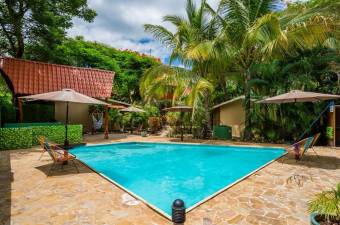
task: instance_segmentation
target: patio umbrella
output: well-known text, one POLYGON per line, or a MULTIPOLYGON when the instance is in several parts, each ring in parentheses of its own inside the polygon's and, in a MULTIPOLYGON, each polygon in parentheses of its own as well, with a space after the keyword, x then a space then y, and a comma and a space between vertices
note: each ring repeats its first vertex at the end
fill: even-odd
MULTIPOLYGON (((193 110, 193 108, 189 106, 176 106, 172 107, 163 109, 163 111, 170 112, 180 112, 181 114, 185 112, 192 112, 193 110)), ((183 122, 181 117, 181 141, 183 141, 183 122)), ((181 116, 182 118, 182 115, 181 116)))
MULTIPOLYGON (((340 95, 324 94, 325 93, 308 92, 297 90, 290 91, 290 92, 273 97, 265 99, 261 101, 256 102, 259 103, 274 103, 278 104, 285 103, 308 102, 314 102, 327 100, 336 99, 340 99, 340 95)), ((318 116, 311 124, 308 129, 305 130, 299 138, 298 140, 302 138, 311 128, 327 110, 330 106, 334 104, 332 101, 318 116)))
POLYGON ((297 90, 293 90, 287 93, 272 97, 259 101, 257 102, 260 103, 274 103, 278 104, 285 103, 306 102, 314 102, 326 100, 335 99, 340 99, 340 96, 338 95, 327 94, 321 93, 312 92, 308 92, 297 90))
POLYGON ((120 110, 120 112, 132 112, 141 113, 146 112, 144 110, 137 108, 133 106, 130 106, 126 108, 120 110))
POLYGON ((37 101, 41 100, 46 101, 65 102, 66 104, 66 112, 65 133, 65 137, 64 144, 66 148, 69 144, 68 139, 68 126, 67 128, 68 122, 69 106, 69 102, 74 103, 90 104, 103 105, 109 105, 106 103, 98 100, 77 92, 72 89, 61 89, 63 90, 59 91, 45 93, 27 96, 22 97, 18 97, 27 101, 37 101))
POLYGON ((192 112, 193 108, 188 106, 176 106, 172 107, 163 109, 163 111, 172 112, 192 112))
MULTIPOLYGON (((136 107, 132 106, 130 106, 126 108, 120 110, 120 112, 124 112, 139 113, 144 113, 145 111, 136 107)), ((130 132, 133 133, 132 122, 132 118, 131 116, 130 123, 130 128, 131 128, 130 132)))

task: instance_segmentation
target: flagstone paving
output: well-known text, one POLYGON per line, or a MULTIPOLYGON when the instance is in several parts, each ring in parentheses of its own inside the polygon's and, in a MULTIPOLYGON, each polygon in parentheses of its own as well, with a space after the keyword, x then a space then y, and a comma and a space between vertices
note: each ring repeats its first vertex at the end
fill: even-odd
MULTIPOLYGON (((172 224, 170 221, 157 213, 142 202, 131 201, 125 192, 78 162, 80 173, 70 166, 65 166, 63 171, 56 170, 50 177, 45 176, 52 162, 47 154, 39 161, 40 152, 38 147, 27 150, 0 151, 0 224, 22 225, 29 224, 63 224, 67 225, 78 224, 84 225, 88 224, 141 225, 162 225, 172 224)), ((309 215, 307 211, 307 203, 316 192, 334 187, 340 180, 340 150, 333 149, 326 147, 316 147, 319 158, 310 151, 301 162, 295 162, 291 155, 286 156, 259 171, 196 208, 187 214, 187 220, 185 224, 192 225, 259 224, 309 224, 309 215)), ((120 141, 174 141, 169 139, 153 137, 143 138, 135 136, 116 136, 111 138, 109 142, 120 141)), ((87 142, 102 143, 102 136, 95 135, 87 137, 87 142)), ((204 143, 229 144, 235 142, 207 141, 204 143)))

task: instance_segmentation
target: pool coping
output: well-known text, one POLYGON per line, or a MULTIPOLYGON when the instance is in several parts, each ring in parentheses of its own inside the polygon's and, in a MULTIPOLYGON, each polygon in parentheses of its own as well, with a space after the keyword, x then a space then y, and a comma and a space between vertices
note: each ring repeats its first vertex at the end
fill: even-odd
MULTIPOLYGON (((279 157, 275 158, 253 171, 230 184, 226 186, 212 194, 190 207, 186 209, 186 213, 188 213, 197 207, 210 200, 228 189, 259 171, 288 154, 288 150, 283 147, 258 146, 246 145, 236 145, 232 144, 228 145, 219 144, 185 143, 159 142, 139 141, 128 141, 126 142, 117 142, 101 144, 87 144, 86 146, 90 147, 94 146, 114 145, 118 144, 141 143, 167 144, 180 145, 197 145, 216 146, 227 147, 231 146, 240 147, 263 148, 276 149, 280 149, 286 152, 279 157)), ((77 160, 94 172, 118 187, 119 188, 145 204, 145 205, 153 210, 160 215, 170 220, 172 220, 171 216, 166 213, 162 210, 147 201, 143 198, 129 190, 124 187, 117 182, 106 176, 105 174, 98 172, 90 166, 78 158, 77 160)))

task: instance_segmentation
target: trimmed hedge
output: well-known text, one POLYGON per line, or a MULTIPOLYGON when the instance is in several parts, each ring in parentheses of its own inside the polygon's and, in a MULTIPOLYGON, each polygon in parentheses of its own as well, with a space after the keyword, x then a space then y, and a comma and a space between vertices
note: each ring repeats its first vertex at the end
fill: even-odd
POLYGON ((6 123, 4 124, 4 128, 15 128, 28 127, 45 126, 49 126, 62 125, 62 123, 60 122, 47 122, 45 123, 6 123))
POLYGON ((32 147, 32 129, 28 128, 0 128, 0 150, 13 149, 23 149, 32 147))
MULTIPOLYGON (((44 136, 48 138, 49 140, 54 142, 58 144, 62 144, 64 143, 65 135, 65 126, 63 125, 59 125, 55 126, 43 126, 31 127, 32 129, 32 136, 33 140, 32 141, 33 145, 38 145, 39 143, 37 138, 40 136, 44 136)), ((68 125, 68 139, 70 144, 73 144, 82 142, 82 125, 68 125)))
MULTIPOLYGON (((65 137, 65 126, 61 125, 57 125, 53 126, 35 126, 24 128, 0 128, 0 150, 9 149, 23 149, 32 147, 32 145, 37 145, 39 144, 38 140, 38 136, 45 136, 50 140, 58 144, 63 144, 65 137)), ((82 129, 83 131, 82 125, 68 125, 68 139, 70 144, 81 143, 82 141, 82 129)))

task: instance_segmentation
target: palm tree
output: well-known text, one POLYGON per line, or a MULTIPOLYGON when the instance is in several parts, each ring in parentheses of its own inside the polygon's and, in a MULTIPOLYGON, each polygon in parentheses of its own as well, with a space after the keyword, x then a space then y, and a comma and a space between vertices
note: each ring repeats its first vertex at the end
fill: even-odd
POLYGON ((276 1, 270 0, 221 0, 218 9, 215 11, 207 5, 207 7, 213 16, 213 20, 218 20, 220 33, 215 39, 205 43, 205 48, 211 50, 209 53, 199 54, 195 56, 198 58, 205 58, 211 60, 214 58, 219 62, 224 62, 238 68, 244 86, 245 100, 246 122, 245 139, 251 138, 251 107, 250 103, 252 78, 252 69, 258 64, 273 58, 281 58, 287 55, 297 54, 302 50, 312 48, 322 44, 326 44, 330 47, 334 47, 338 45, 336 39, 338 36, 335 13, 329 12, 339 7, 339 3, 323 1, 319 4, 315 2, 302 4, 296 4, 289 6, 285 11, 275 12, 277 6, 276 1))
POLYGON ((336 188, 332 190, 326 191, 324 191, 316 195, 316 196, 313 200, 308 202, 308 208, 309 212, 314 213, 316 213, 321 216, 324 217, 325 221, 329 223, 330 224, 337 224, 337 222, 340 222, 340 183, 338 183, 336 188))
POLYGON ((171 101, 173 105, 182 103, 193 107, 193 118, 196 111, 205 95, 213 91, 213 85, 207 80, 201 77, 195 73, 182 68, 166 66, 167 65, 158 65, 147 70, 143 75, 140 82, 140 92, 145 102, 149 103, 157 101, 171 101))
MULTIPOLYGON (((340 7, 340 2, 329 0, 295 4, 282 11, 276 11, 278 6, 276 0, 221 0, 217 10, 213 10, 206 2, 202 0, 200 7, 196 7, 191 0, 187 0, 187 19, 176 16, 164 16, 164 21, 170 22, 175 25, 176 31, 172 32, 161 26, 145 25, 145 29, 151 33, 166 46, 171 49, 171 60, 178 59, 200 77, 212 82, 220 79, 226 76, 230 76, 229 71, 237 70, 244 88, 246 120, 245 139, 251 138, 251 106, 250 101, 253 81, 253 72, 257 65, 274 58, 282 58, 288 55, 299 54, 300 50, 310 49, 322 45, 330 47, 338 47, 339 29, 337 11, 340 7)), ((209 109, 209 94, 203 96, 205 109, 209 109)), ((210 128, 210 112, 206 110, 206 119, 210 128)))
MULTIPOLYGON (((163 21, 172 23, 176 29, 174 33, 162 26, 146 24, 144 29, 148 32, 152 33, 154 37, 171 50, 170 63, 174 60, 180 61, 186 68, 190 68, 190 72, 195 75, 189 76, 196 85, 195 88, 189 89, 193 91, 189 96, 195 99, 195 96, 202 96, 205 108, 205 115, 207 123, 207 130, 211 131, 210 115, 209 110, 210 99, 209 99, 211 87, 209 83, 212 71, 210 65, 211 61, 206 54, 210 52, 209 45, 203 44, 206 42, 208 43, 216 38, 218 33, 217 20, 209 17, 209 12, 206 6, 206 0, 202 0, 199 6, 196 6, 192 0, 187 0, 186 9, 186 19, 175 15, 165 16, 163 21), (204 88, 202 92, 202 85, 210 88, 204 88)), ((178 87, 175 92, 175 97, 179 94, 179 90, 184 87, 178 87)), ((180 72, 184 71, 176 70, 178 77, 182 76, 180 72)), ((155 88, 159 92, 163 86, 160 86, 155 88)), ((193 105, 198 99, 190 101, 193 105)), ((189 77, 185 75, 184 81, 189 77)), ((166 84, 165 90, 169 88, 166 84)), ((165 69, 167 72, 169 71, 166 67, 165 69)), ((170 75, 175 73, 168 73, 170 75)))

